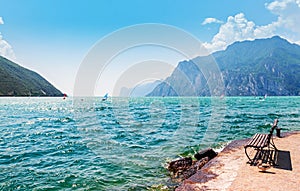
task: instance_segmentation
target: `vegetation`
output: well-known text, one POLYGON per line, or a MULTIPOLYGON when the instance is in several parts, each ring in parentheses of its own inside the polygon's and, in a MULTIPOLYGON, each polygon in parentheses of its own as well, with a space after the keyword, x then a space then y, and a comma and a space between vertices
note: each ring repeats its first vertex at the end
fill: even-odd
POLYGON ((46 80, 37 73, 22 67, 15 63, 1 56, 0 57, 0 96, 63 96, 63 94, 46 80))

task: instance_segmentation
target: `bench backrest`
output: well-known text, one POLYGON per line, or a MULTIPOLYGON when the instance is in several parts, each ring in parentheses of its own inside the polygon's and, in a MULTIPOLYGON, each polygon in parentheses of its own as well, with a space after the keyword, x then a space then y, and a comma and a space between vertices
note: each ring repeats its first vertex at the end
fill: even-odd
POLYGON ((269 144, 271 139, 273 135, 273 133, 275 129, 276 127, 277 129, 278 119, 275 119, 270 131, 270 132, 268 136, 268 144, 269 144))

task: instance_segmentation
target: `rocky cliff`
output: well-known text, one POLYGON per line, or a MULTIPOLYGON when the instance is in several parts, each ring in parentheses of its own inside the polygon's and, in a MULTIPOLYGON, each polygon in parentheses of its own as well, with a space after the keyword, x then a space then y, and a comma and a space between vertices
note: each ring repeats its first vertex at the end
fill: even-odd
POLYGON ((273 96, 295 96, 300 95, 300 45, 292 44, 286 40, 278 36, 267 39, 259 39, 251 41, 236 42, 229 46, 223 51, 216 52, 211 55, 202 57, 197 57, 189 61, 180 62, 170 77, 156 87, 148 96, 206 96, 223 94, 229 96, 262 96, 266 94, 273 96), (212 67, 216 65, 217 69, 212 67))

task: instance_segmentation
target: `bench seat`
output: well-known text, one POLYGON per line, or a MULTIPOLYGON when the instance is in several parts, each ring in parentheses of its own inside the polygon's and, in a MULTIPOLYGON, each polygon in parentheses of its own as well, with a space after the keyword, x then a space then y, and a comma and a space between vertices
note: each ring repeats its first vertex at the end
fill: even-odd
POLYGON ((245 146, 257 148, 266 147, 268 143, 268 134, 258 134, 258 133, 254 135, 248 142, 245 146))

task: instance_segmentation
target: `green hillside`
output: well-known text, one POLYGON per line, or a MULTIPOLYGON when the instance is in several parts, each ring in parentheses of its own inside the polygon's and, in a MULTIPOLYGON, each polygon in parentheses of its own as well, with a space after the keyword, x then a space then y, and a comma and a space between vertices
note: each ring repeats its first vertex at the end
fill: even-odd
POLYGON ((0 96, 62 96, 63 94, 46 80, 37 73, 20 66, 17 64, 1 56, 0 57, 0 96))

